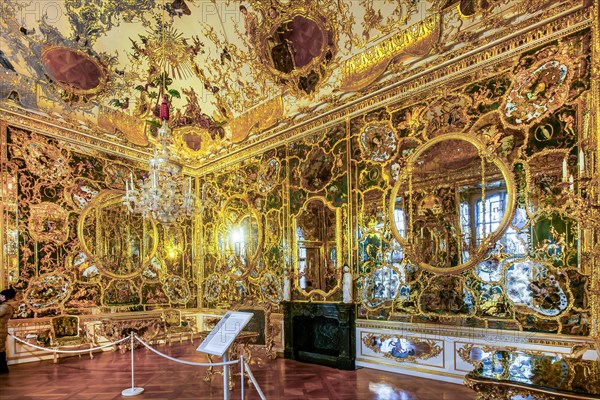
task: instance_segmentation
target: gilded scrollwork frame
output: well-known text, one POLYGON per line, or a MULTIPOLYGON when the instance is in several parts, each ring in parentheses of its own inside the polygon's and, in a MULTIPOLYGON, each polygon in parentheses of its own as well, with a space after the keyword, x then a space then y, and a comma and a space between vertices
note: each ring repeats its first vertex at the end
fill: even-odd
MULTIPOLYGON (((425 262, 415 260, 411 260, 425 270, 441 275, 456 274, 470 269, 483 260, 487 252, 502 235, 512 220, 515 206, 515 185, 513 176, 507 165, 499 157, 494 157, 482 142, 470 135, 466 135, 462 133, 448 133, 433 138, 418 147, 412 155, 407 159, 407 163, 400 176, 409 177, 409 187, 411 182, 410 177, 414 169, 414 165, 419 156, 433 145, 446 140, 460 140, 468 142, 477 148, 480 156, 484 159, 491 160, 501 172, 506 184, 507 198, 506 209, 499 226, 496 230, 486 237, 486 242, 478 246, 476 252, 465 262, 459 265, 446 268, 441 268, 433 266, 425 262)), ((410 254, 410 244, 400 233, 394 219, 391 220, 392 232, 395 238, 405 250, 407 254, 410 254)), ((403 179, 398 179, 392 190, 389 206, 389 215, 394 215, 397 197, 402 185, 403 179)), ((412 188, 407 189, 412 197, 412 188)))
POLYGON ((284 14, 272 19, 266 19, 258 26, 255 40, 254 41, 261 64, 276 80, 283 82, 289 81, 288 88, 298 95, 305 95, 309 93, 302 90, 299 86, 300 78, 307 76, 311 71, 320 70, 321 76, 317 85, 321 86, 332 71, 328 68, 326 60, 328 49, 331 51, 332 60, 334 54, 338 51, 337 44, 338 33, 331 19, 328 15, 324 15, 321 10, 305 1, 302 1, 297 4, 287 4, 287 10, 284 14), (294 62, 294 68, 289 72, 284 72, 275 68, 269 46, 269 41, 283 24, 293 21, 297 17, 301 17, 311 21, 318 27, 321 32, 323 40, 318 57, 314 57, 309 63, 301 67, 297 67, 294 62), (331 34, 331 39, 327 38, 331 34))
MULTIPOLYGON (((262 254, 264 239, 264 229, 262 219, 257 210, 253 207, 245 196, 239 195, 235 195, 229 197, 222 206, 221 219, 218 225, 218 232, 228 231, 232 224, 226 224, 227 219, 224 215, 225 210, 227 210, 227 206, 235 200, 240 200, 246 203, 250 214, 245 214, 238 216, 233 225, 238 225, 246 218, 250 216, 256 221, 258 229, 258 237, 256 251, 247 263, 247 266, 243 272, 239 275, 231 272, 230 268, 226 274, 235 279, 240 280, 249 276, 255 269, 262 254)), ((214 235, 215 245, 218 250, 219 247, 219 234, 214 235)), ((236 263, 242 263, 237 256, 234 259, 236 263)), ((224 250, 221 255, 224 255, 224 250)))
POLYGON ((316 196, 307 198, 297 214, 292 219, 292 254, 294 273, 293 286, 304 296, 310 298, 314 296, 322 296, 324 300, 341 289, 342 283, 343 245, 342 237, 343 233, 342 223, 343 213, 342 208, 331 205, 327 199, 321 196, 316 196), (298 227, 297 218, 306 210, 309 203, 316 200, 319 201, 327 208, 335 213, 336 228, 335 231, 336 255, 336 268, 337 274, 336 285, 330 291, 326 292, 320 289, 313 289, 308 292, 301 288, 299 281, 301 275, 299 261, 299 242, 296 234, 298 227))
POLYGON ((98 194, 83 210, 78 220, 77 229, 77 233, 83 250, 104 274, 112 278, 123 279, 128 279, 140 275, 144 270, 143 266, 150 262, 157 252, 158 248, 158 232, 156 224, 152 219, 145 220, 144 224, 149 223, 150 231, 152 242, 149 253, 142 262, 142 266, 134 271, 123 275, 116 274, 104 268, 102 263, 88 246, 84 231, 86 218, 92 213, 96 212, 97 208, 103 206, 118 204, 122 203, 123 192, 119 190, 105 190, 98 194))

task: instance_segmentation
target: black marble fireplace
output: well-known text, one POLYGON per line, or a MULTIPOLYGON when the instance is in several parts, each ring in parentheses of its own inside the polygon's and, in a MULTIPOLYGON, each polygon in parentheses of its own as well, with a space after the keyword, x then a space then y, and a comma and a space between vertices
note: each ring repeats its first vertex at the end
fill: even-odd
POLYGON ((285 358, 314 363, 347 370, 355 369, 355 304, 332 303, 284 302, 284 333, 285 345, 284 354, 285 358))

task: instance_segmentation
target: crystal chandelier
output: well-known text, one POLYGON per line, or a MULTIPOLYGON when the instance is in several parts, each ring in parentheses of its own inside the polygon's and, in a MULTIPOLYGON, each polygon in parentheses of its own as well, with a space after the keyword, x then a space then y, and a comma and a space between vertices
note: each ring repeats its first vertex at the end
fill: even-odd
POLYGON ((169 107, 166 97, 163 96, 160 112, 160 117, 162 125, 158 131, 158 141, 160 145, 155 151, 154 155, 149 161, 149 174, 136 188, 132 173, 129 181, 126 181, 126 191, 123 202, 130 212, 143 214, 144 218, 151 218, 163 224, 168 225, 192 216, 194 211, 194 200, 192 190, 191 177, 186 183, 182 171, 182 166, 174 158, 169 149, 172 142, 171 130, 167 124, 169 117, 169 107))

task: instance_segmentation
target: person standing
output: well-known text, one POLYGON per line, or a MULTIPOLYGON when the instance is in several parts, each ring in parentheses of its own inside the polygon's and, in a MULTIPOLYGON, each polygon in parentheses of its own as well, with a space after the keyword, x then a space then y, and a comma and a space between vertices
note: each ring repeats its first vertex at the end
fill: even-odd
POLYGON ((6 353, 6 339, 8 335, 8 321, 11 317, 17 308, 17 303, 14 299, 16 295, 16 291, 12 288, 9 288, 0 292, 0 314, 0 374, 8 373, 9 372, 7 364, 6 353))

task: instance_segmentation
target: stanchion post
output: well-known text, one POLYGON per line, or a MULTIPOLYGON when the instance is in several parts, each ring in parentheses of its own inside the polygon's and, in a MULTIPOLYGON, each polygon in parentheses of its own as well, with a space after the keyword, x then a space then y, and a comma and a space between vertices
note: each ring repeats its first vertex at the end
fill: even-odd
MULTIPOLYGON (((229 368, 228 364, 223 364, 223 369, 224 385, 223 383, 224 389, 224 400, 229 400, 229 368)), ((227 354, 227 350, 223 355, 223 362, 225 363, 228 361, 227 354)))
POLYGON ((138 395, 144 392, 144 388, 139 387, 135 387, 134 378, 134 341, 135 331, 130 331, 131 339, 130 343, 131 349, 130 348, 131 354, 131 378, 132 384, 131 388, 124 389, 122 392, 122 396, 126 397, 130 397, 138 395))
POLYGON ((241 391, 241 399, 243 400, 244 398, 244 358, 242 354, 239 359, 240 365, 241 387, 240 385, 241 391))

